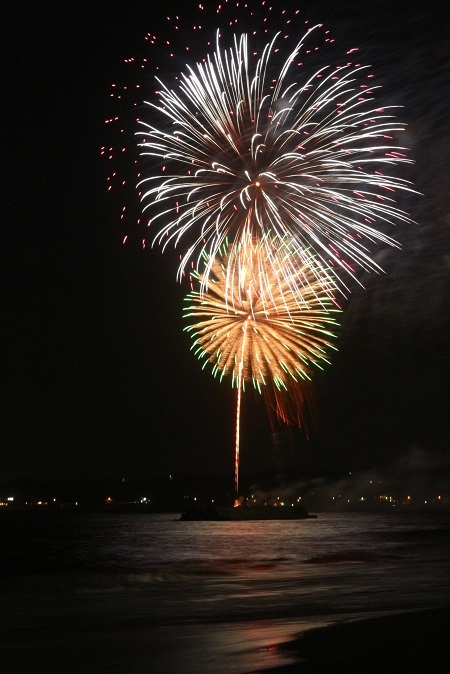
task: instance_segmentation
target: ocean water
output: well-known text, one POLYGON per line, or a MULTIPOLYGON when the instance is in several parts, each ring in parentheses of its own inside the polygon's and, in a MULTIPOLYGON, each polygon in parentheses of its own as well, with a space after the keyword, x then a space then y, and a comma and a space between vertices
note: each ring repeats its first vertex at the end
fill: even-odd
POLYGON ((295 662, 296 655, 288 644, 296 635, 314 627, 396 612, 450 605, 450 514, 345 513, 319 514, 317 519, 294 521, 212 522, 181 522, 173 515, 60 512, 1 513, 0 530, 1 671, 32 674, 41 672, 98 673, 237 674, 262 671, 295 662))

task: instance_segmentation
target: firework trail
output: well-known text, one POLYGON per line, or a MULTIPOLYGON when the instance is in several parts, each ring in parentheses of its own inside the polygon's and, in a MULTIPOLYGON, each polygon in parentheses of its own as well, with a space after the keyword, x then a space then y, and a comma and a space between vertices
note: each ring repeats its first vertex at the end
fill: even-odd
MULTIPOLYGON (((230 376, 232 385, 237 388, 236 438, 235 449, 235 489, 238 496, 239 438, 241 395, 248 383, 263 394, 268 408, 273 409, 283 422, 303 424, 303 407, 308 403, 308 385, 315 367, 321 368, 328 362, 327 351, 335 349, 333 329, 337 326, 334 314, 339 311, 334 300, 335 287, 331 279, 318 282, 312 271, 313 261, 309 264, 292 263, 286 259, 286 246, 277 247, 275 242, 254 242, 240 247, 238 253, 241 273, 239 282, 229 278, 229 246, 225 247, 220 258, 215 258, 211 266, 205 259, 205 268, 210 268, 209 292, 192 291, 188 296, 184 316, 191 323, 185 328, 194 340, 192 348, 203 364, 212 363, 214 375, 230 376), (266 254, 268 247, 273 249, 269 259, 266 254), (294 293, 290 288, 294 286, 298 289, 294 293)), ((202 285, 202 274, 196 274, 198 285, 202 285)))

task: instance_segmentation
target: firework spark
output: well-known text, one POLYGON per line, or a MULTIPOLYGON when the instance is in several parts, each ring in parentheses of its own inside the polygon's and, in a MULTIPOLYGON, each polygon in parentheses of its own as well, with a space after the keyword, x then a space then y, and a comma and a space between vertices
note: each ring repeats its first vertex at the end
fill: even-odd
POLYGON ((180 276, 194 256, 198 262, 206 252, 210 262, 203 277, 203 290, 207 287, 213 262, 226 238, 230 241, 228 256, 231 267, 238 265, 242 237, 263 239, 267 236, 289 243, 291 254, 299 255, 311 246, 322 265, 331 266, 344 285, 342 270, 354 277, 358 269, 381 270, 369 253, 373 244, 398 245, 384 229, 399 222, 410 222, 409 216, 395 205, 395 190, 412 190, 406 180, 385 173, 391 166, 408 161, 404 148, 396 146, 393 136, 403 130, 403 125, 395 120, 391 110, 374 102, 374 87, 359 89, 359 81, 368 73, 364 67, 348 64, 336 68, 324 67, 307 75, 297 65, 309 36, 310 30, 279 64, 279 34, 266 44, 260 57, 253 58, 250 38, 245 34, 234 36, 234 46, 223 49, 218 36, 215 52, 182 73, 176 87, 160 81, 157 101, 148 103, 156 123, 143 123, 139 135, 142 158, 152 157, 164 161, 164 171, 142 179, 144 209, 155 232, 154 241, 164 247, 186 241, 179 268, 180 276))
MULTIPOLYGON (((239 453, 239 432, 241 393, 249 382, 264 395, 269 408, 275 409, 277 416, 284 422, 302 424, 304 406, 308 398, 308 386, 314 367, 322 368, 328 361, 327 352, 335 347, 333 330, 337 324, 333 314, 339 311, 334 301, 334 286, 330 278, 318 282, 311 270, 311 265, 299 264, 295 279, 287 280, 286 269, 294 276, 295 263, 287 263, 284 245, 277 249, 272 240, 272 255, 268 259, 266 255, 269 244, 257 242, 239 248, 241 274, 239 283, 229 279, 229 247, 210 266, 209 292, 194 291, 189 294, 184 315, 191 323, 186 329, 193 338, 193 349, 200 359, 213 364, 213 373, 221 378, 228 375, 237 391, 237 404, 235 480, 237 493, 239 453), (292 293, 293 284, 299 289, 292 293)), ((198 283, 202 283, 202 275, 197 275, 198 283)))

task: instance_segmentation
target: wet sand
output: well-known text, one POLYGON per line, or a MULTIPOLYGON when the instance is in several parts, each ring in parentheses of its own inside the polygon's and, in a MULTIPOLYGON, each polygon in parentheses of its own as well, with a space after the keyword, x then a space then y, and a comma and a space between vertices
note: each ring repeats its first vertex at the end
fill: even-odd
POLYGON ((264 670, 265 674, 319 674, 323 672, 344 672, 348 674, 373 674, 381 672, 385 674, 406 674, 448 671, 448 664, 450 660, 450 640, 449 635, 450 607, 391 615, 325 627, 306 631, 295 640, 284 646, 302 661, 293 664, 264 670))
MULTIPOLYGON (((41 674, 46 671, 70 674, 147 674, 153 671, 163 674, 318 674, 329 672, 352 674, 409 674, 447 671, 450 658, 450 642, 448 635, 450 608, 416 611, 314 628, 309 620, 222 622, 206 624, 154 625, 143 617, 123 620, 105 610, 84 612, 80 605, 79 612, 62 605, 57 620, 55 611, 41 605, 41 620, 36 620, 36 616, 12 615, 4 623, 0 661, 0 670, 6 674, 41 674)), ((100 597, 99 607, 107 608, 100 597)))

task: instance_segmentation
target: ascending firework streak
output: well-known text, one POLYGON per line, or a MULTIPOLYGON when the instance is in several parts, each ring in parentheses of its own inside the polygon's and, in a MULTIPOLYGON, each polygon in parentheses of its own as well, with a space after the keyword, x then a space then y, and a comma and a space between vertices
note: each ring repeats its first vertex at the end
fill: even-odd
MULTIPOLYGON (((251 383, 264 396, 269 407, 273 407, 281 420, 301 424, 303 409, 306 399, 306 387, 314 366, 321 367, 327 362, 327 350, 335 348, 332 343, 335 336, 332 330, 337 324, 332 314, 339 311, 334 300, 335 285, 322 269, 322 282, 317 281, 312 270, 315 260, 311 257, 308 265, 302 260, 286 259, 286 246, 276 247, 273 241, 247 243, 238 249, 239 265, 231 269, 240 269, 239 282, 230 277, 230 246, 225 246, 221 256, 211 262, 205 259, 205 267, 209 269, 209 290, 203 293, 195 291, 188 295, 184 315, 191 323, 186 329, 193 337, 193 349, 200 359, 213 363, 213 373, 221 378, 230 374, 232 384, 237 390, 236 440, 235 449, 235 492, 238 497, 239 432, 241 397, 247 383, 251 383), (266 254, 268 249, 273 250, 270 259, 266 254)), ((203 282, 203 274, 195 274, 199 284, 203 282)))
POLYGON ((336 68, 324 67, 305 77, 299 62, 309 31, 279 65, 279 34, 266 44, 260 57, 254 59, 247 35, 235 36, 232 48, 222 49, 218 35, 215 51, 201 62, 181 73, 178 84, 170 86, 161 81, 157 102, 149 103, 155 123, 143 123, 139 136, 142 157, 152 156, 164 161, 164 171, 144 178, 142 182, 144 210, 149 214, 151 227, 157 227, 154 240, 164 247, 186 241, 179 269, 180 276, 194 256, 197 268, 204 253, 208 260, 202 279, 202 291, 207 289, 215 258, 226 238, 230 241, 228 259, 231 266, 237 266, 243 236, 265 240, 266 235, 289 243, 290 253, 301 257, 305 249, 312 249, 323 265, 333 268, 341 288, 345 287, 345 272, 355 277, 357 269, 381 270, 370 256, 371 243, 398 244, 383 230, 397 222, 411 221, 407 214, 395 206, 396 189, 411 190, 406 180, 383 173, 393 165, 408 161, 403 148, 396 146, 392 136, 403 130, 403 125, 395 121, 391 111, 374 103, 374 87, 370 89, 366 68, 349 63, 336 68))

